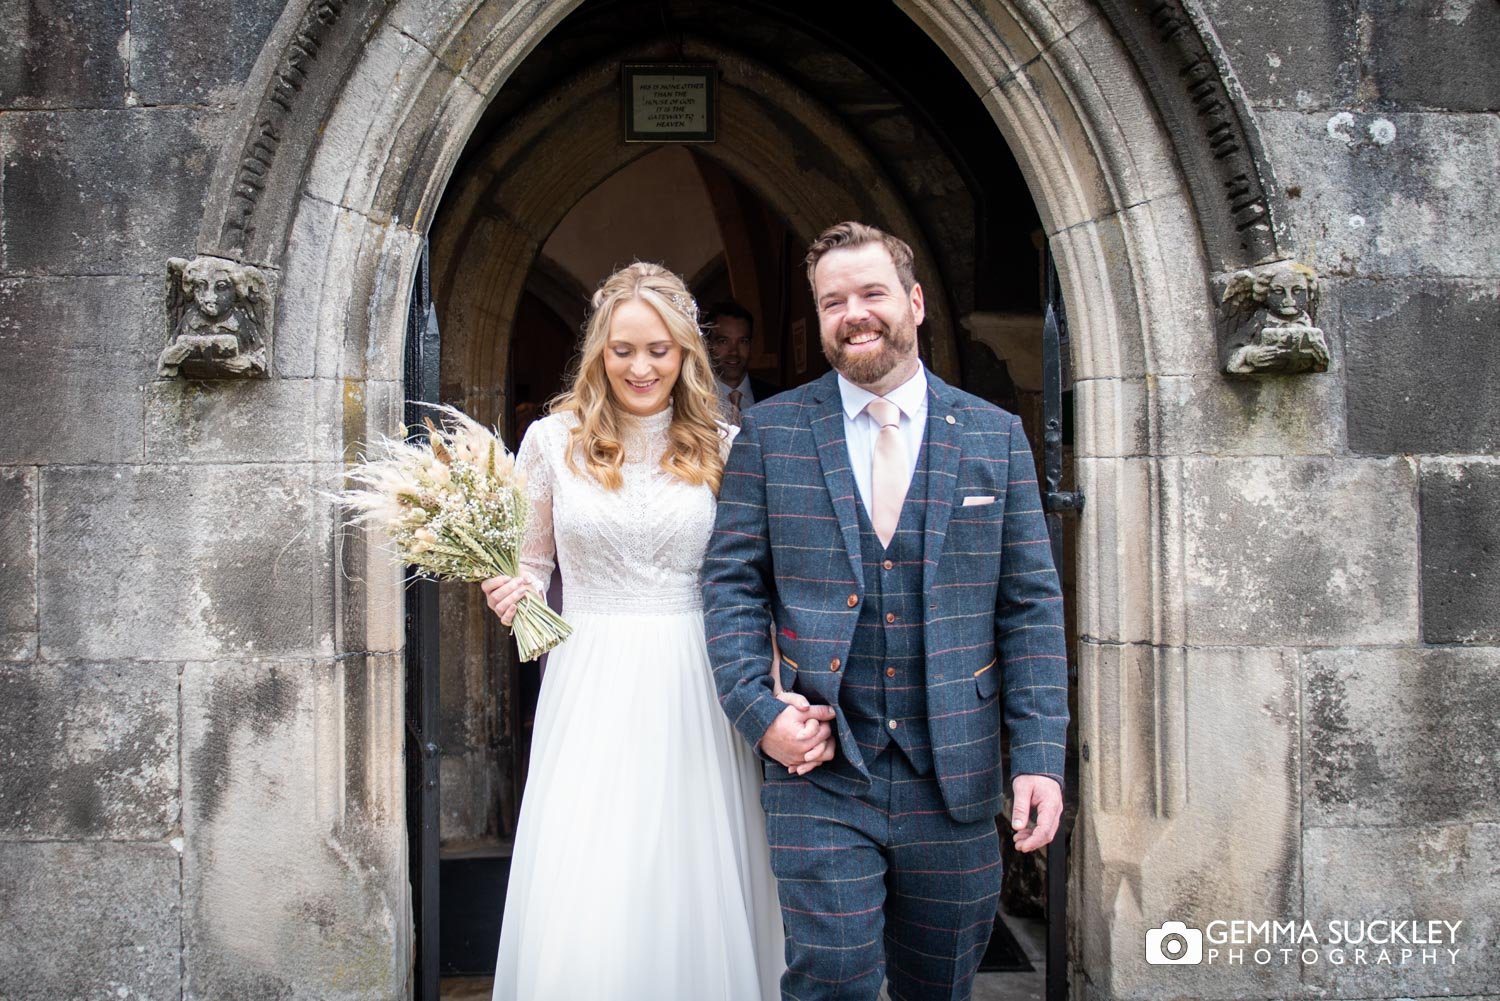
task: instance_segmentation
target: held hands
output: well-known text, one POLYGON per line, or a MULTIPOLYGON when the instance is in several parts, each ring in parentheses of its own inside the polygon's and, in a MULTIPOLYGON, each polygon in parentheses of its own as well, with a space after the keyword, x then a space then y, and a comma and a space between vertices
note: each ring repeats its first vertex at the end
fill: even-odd
POLYGON ((783 692, 776 697, 788 705, 766 731, 760 742, 761 749, 795 775, 804 775, 833 758, 835 743, 830 722, 835 716, 831 706, 811 705, 805 697, 794 692, 783 692))
POLYGON ((527 592, 534 590, 528 581, 521 577, 511 577, 500 575, 481 581, 481 587, 486 597, 487 604, 507 627, 511 625, 516 613, 516 607, 527 592))
POLYGON ((1013 780, 1013 802, 1011 818, 1014 846, 1020 852, 1027 853, 1050 844, 1057 832, 1063 810, 1061 787, 1057 781, 1047 776, 1035 774, 1021 774, 1013 780), (1034 826, 1028 826, 1033 808, 1037 812, 1034 826))

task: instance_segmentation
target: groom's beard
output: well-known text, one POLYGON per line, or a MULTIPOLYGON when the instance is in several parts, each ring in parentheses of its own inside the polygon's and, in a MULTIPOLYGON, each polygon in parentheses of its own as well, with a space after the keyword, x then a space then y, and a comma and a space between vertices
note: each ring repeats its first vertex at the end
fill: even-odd
POLYGON ((824 339, 822 345, 825 356, 833 368, 857 385, 868 386, 878 382, 914 353, 916 344, 916 325, 909 305, 904 316, 894 329, 875 319, 869 319, 855 325, 842 326, 833 339, 824 339), (847 338, 866 331, 873 331, 881 335, 879 350, 851 355, 846 343, 847 338))

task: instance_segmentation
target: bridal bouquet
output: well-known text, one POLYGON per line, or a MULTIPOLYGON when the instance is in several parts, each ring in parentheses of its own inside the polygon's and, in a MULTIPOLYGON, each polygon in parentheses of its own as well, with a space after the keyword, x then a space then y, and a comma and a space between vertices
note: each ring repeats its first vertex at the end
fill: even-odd
MULTIPOLYGON (((475 582, 499 575, 518 576, 519 554, 530 509, 521 472, 497 435, 454 408, 443 406, 440 426, 424 418, 429 434, 427 442, 381 439, 376 457, 366 458, 346 474, 355 485, 338 496, 355 513, 350 522, 378 528, 390 538, 396 557, 432 580, 475 582)), ((529 589, 520 600, 512 626, 522 661, 532 661, 566 639, 572 627, 529 589)))

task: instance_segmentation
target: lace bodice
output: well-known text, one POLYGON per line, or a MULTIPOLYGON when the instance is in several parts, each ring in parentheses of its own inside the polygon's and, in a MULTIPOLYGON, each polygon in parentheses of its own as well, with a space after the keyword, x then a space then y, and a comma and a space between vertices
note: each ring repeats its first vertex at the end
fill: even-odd
MULTIPOLYGON (((580 457, 573 472, 564 459, 575 417, 567 413, 546 416, 529 427, 516 458, 525 475, 533 508, 522 553, 522 571, 545 594, 555 566, 560 565, 563 581, 564 611, 654 614, 702 609, 699 574, 715 515, 715 499, 707 486, 687 485, 660 467, 672 414, 670 409, 646 418, 627 417, 622 488, 610 492, 586 473, 580 457)), ((725 450, 734 431, 725 426, 725 450)))

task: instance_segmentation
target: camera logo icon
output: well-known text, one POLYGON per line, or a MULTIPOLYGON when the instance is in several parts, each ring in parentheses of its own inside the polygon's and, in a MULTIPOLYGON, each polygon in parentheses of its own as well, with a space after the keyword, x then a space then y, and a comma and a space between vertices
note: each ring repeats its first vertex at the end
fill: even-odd
POLYGON ((1190 928, 1182 921, 1166 921, 1161 927, 1147 930, 1145 936, 1145 958, 1149 965, 1196 965, 1202 962, 1203 952, 1203 932, 1198 929, 1190 928))

